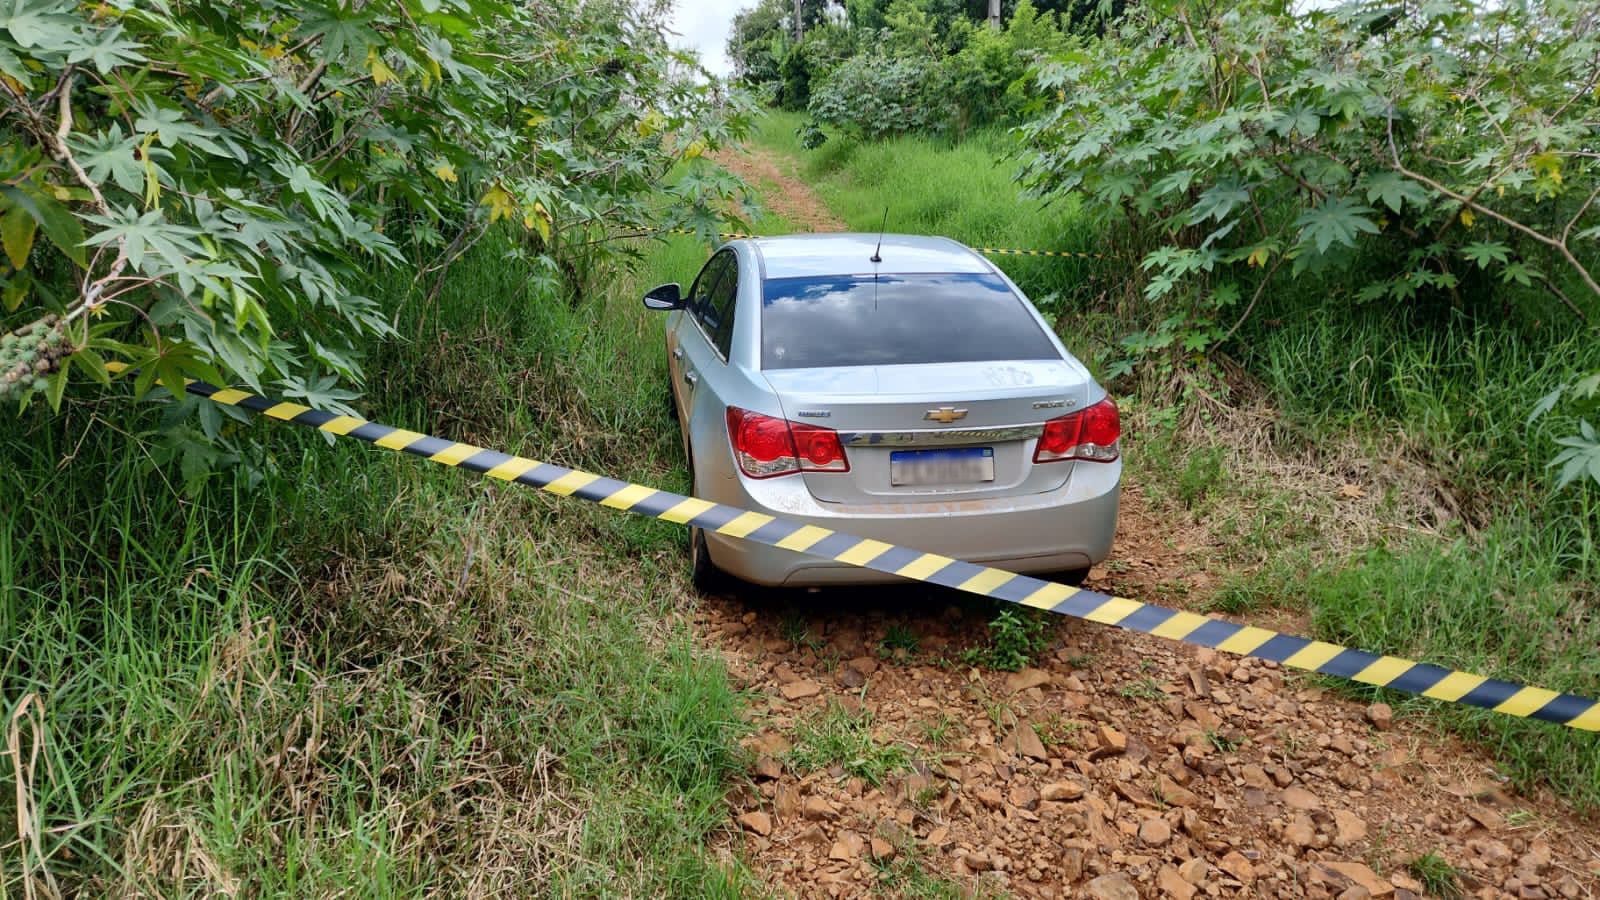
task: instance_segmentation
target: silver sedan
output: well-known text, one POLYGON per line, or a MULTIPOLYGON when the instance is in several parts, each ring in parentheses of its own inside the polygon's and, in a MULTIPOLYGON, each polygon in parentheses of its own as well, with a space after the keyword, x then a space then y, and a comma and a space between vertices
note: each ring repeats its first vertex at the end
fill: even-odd
MULTIPOLYGON (((1018 287, 984 257, 949 239, 898 235, 830 234, 734 240, 715 251, 685 295, 679 284, 662 285, 644 296, 647 308, 669 311, 665 330, 672 389, 696 497, 1017 572, 1051 574, 1074 583, 1109 554, 1117 519, 1121 471, 1118 408, 1080 362, 1068 353, 1018 287)), ((808 586, 893 581, 893 576, 696 529, 691 537, 696 585, 707 591, 721 585, 724 573, 764 585, 808 586)))

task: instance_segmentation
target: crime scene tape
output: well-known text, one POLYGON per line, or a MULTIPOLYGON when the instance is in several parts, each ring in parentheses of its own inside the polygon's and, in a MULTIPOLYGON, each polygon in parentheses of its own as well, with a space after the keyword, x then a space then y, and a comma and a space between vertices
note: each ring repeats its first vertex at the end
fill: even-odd
POLYGON ((975 251, 988 255, 1013 255, 1037 257, 1060 257, 1094 259, 1102 259, 1106 258, 1104 254, 1099 253, 1076 251, 1059 251, 979 247, 973 247, 975 251))
MULTIPOLYGON (((988 255, 1011 255, 1037 257, 1051 257, 1097 259, 1106 259, 1105 254, 1079 251, 1059 251, 985 247, 971 247, 975 251, 988 255)), ((717 232, 717 236, 724 240, 756 238, 761 235, 737 232, 717 232)), ((667 233, 678 234, 695 234, 699 233, 689 229, 669 229, 667 233)))
MULTIPOLYGON (((1025 606, 1248 657, 1270 660, 1291 668, 1341 678, 1522 718, 1531 718, 1588 731, 1600 731, 1600 701, 1341 646, 1087 590, 669 492, 590 473, 197 381, 187 382, 187 393, 270 418, 365 442, 498 479, 642 515, 1025 606)), ((124 363, 107 364, 116 374, 130 370, 124 363)))

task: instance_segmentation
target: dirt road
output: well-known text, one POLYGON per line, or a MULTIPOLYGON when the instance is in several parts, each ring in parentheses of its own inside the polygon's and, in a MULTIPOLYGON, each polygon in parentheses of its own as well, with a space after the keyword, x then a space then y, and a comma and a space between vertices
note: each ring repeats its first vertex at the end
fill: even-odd
MULTIPOLYGON (((1059 623, 1038 666, 1014 673, 969 665, 963 652, 985 636, 992 611, 947 592, 914 587, 812 594, 751 591, 705 601, 698 614, 697 631, 723 653, 734 675, 757 695, 752 780, 729 797, 743 856, 774 889, 799 896, 1007 894, 1035 897, 1398 897, 1433 896, 1452 867, 1470 897, 1600 897, 1600 843, 1595 825, 1548 797, 1513 796, 1485 757, 1379 706, 1368 708, 1278 667, 1082 622, 1059 623)), ((1205 601, 1215 582, 1192 564, 1191 546, 1211 540, 1202 522, 1176 532, 1138 484, 1130 484, 1112 563, 1091 573, 1091 588, 1170 602, 1173 584, 1190 606, 1205 601)), ((731 153, 721 161, 765 191, 765 201, 787 218, 821 230, 841 226, 781 159, 731 153)))

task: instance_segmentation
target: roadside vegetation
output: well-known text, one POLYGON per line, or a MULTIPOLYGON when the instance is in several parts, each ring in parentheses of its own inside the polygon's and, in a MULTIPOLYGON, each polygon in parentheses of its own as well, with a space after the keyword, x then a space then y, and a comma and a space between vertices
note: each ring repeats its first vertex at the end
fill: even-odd
MULTIPOLYGON (((746 134, 751 101, 665 48, 665 3, 309 5, 253 0, 228 7, 18 0, 0 18, 0 399, 19 410, 0 430, 0 729, 0 895, 746 896, 756 881, 718 847, 750 722, 720 658, 692 644, 682 530, 226 412, 181 394, 183 377, 230 383, 442 436, 682 491, 688 482, 665 396, 658 320, 637 307, 643 287, 689 278, 706 256, 699 239, 621 240, 665 227, 718 231, 741 186, 707 159, 746 134), (113 359, 140 373, 111 380, 113 359)), ((1194 3, 1005 3, 1006 27, 985 29, 979 4, 939 0, 806 1, 806 36, 787 45, 786 3, 764 2, 739 26, 742 77, 785 109, 762 118, 757 143, 794 165, 851 228, 946 234, 976 245, 1082 251, 1071 258, 999 258, 1125 405, 1131 473, 1171 523, 1205 528, 1214 591, 1157 598, 1246 614, 1281 606, 1326 638, 1590 695, 1600 695, 1595 400, 1595 158, 1577 124, 1596 120, 1593 91, 1554 101, 1555 87, 1594 81, 1595 20, 1559 0, 1500 10, 1487 30, 1459 3, 1421 17, 1324 19, 1336 48, 1250 1, 1233 17, 1194 3), (1502 39, 1539 63, 1438 97, 1427 72, 1384 83, 1418 41, 1493 58, 1502 39), (1374 183, 1391 143, 1373 86, 1420 95, 1394 139, 1420 180, 1374 183), (1100 120, 1103 148, 1080 143, 1094 115, 1159 108, 1132 133, 1100 120), (1215 153, 1198 134, 1225 110, 1249 120, 1215 153), (1224 51, 1286 67, 1212 66, 1224 51), (1168 47, 1199 77, 1173 83, 1168 47), (1116 172, 1148 168, 1152 178, 1118 188, 1116 172), (1227 39, 1200 47, 1183 24, 1227 39)), ((1549 785, 1584 809, 1600 808, 1600 744, 1555 728, 1418 702, 1415 710, 1487 747, 1520 786, 1549 785)), ((838 708, 803 722, 790 761, 880 781, 905 767, 913 751, 875 738, 871 719, 838 708)), ((1042 619, 1005 613, 967 662, 1016 669, 1044 648, 1042 619)), ((883 871, 887 891, 947 895, 908 853, 883 871)), ((918 654, 916 632, 885 634, 882 656, 918 654)), ((1154 702, 1159 687, 1146 678, 1123 695, 1154 702)))
POLYGON ((237 385, 438 435, 682 490, 688 485, 663 397, 658 325, 637 307, 642 287, 694 268, 704 252, 693 240, 639 246, 606 237, 663 224, 714 229, 733 182, 700 157, 744 127, 743 100, 665 48, 663 7, 611 2, 550 5, 401 3, 355 8, 293 4, 98 4, 24 0, 0 14, 0 225, 5 424, 0 430, 0 730, 0 896, 744 896, 745 874, 709 847, 726 819, 725 791, 742 766, 743 703, 717 657, 691 645, 682 532, 242 415, 182 395, 184 376, 237 385), (104 384, 109 360, 137 365, 140 376, 104 384))
MULTIPOLYGON (((1592 449, 1587 375, 1600 369, 1600 297, 1585 284, 1599 259, 1592 162, 1564 116, 1593 117, 1592 95, 1563 106, 1567 81, 1590 77, 1595 23, 1577 8, 1556 2, 1493 12, 1453 6, 1390 22, 1345 10, 1300 26, 1258 4, 1234 4, 1226 25, 1211 6, 1176 2, 1134 12, 1104 37, 1080 36, 1030 76, 1040 101, 1017 127, 883 137, 825 124, 827 141, 807 150, 814 117, 776 110, 762 120, 756 142, 786 159, 852 229, 876 230, 887 209, 890 230, 946 234, 973 245, 1093 252, 1092 259, 995 258, 1054 318, 1058 332, 1116 392, 1124 408, 1131 473, 1164 518, 1211 541, 1189 558, 1212 586, 1192 596, 1181 584, 1156 599, 1251 616, 1273 607, 1307 613, 1309 629, 1326 639, 1595 697, 1597 691, 1600 484, 1586 468, 1592 449), (1510 36, 1537 65, 1506 73, 1470 66, 1404 74, 1409 48, 1440 37, 1463 60, 1510 36), (1375 97, 1403 97, 1406 133, 1394 137, 1401 164, 1439 187, 1397 171, 1375 97), (1311 117, 1275 138, 1265 110, 1287 107, 1311 117), (1217 42, 1189 44, 1184 22, 1217 42), (1254 144, 1226 138, 1230 126, 1254 144)), ((1589 734, 1396 696, 1383 698, 1481 743, 1519 786, 1549 785, 1584 810, 1600 807, 1600 745, 1589 734)))
MULTIPOLYGON (((260 421, 226 424, 229 435, 254 435, 261 452, 185 491, 182 462, 163 451, 161 426, 173 406, 111 395, 52 418, 35 408, 0 445, 0 609, 8 740, 22 753, 3 768, 7 804, 0 870, 6 893, 118 894, 409 895, 599 894, 742 895, 740 871, 717 862, 705 845, 726 818, 723 794, 741 767, 742 703, 717 657, 692 646, 683 611, 690 598, 679 529, 494 483, 388 452, 260 421)), ((687 238, 653 268, 578 306, 528 302, 525 265, 504 261, 491 243, 472 252, 446 283, 429 323, 402 317, 404 339, 375 348, 366 417, 679 490, 688 485, 660 389, 664 374, 655 332, 636 306, 642 287, 699 263, 700 248, 687 238)))

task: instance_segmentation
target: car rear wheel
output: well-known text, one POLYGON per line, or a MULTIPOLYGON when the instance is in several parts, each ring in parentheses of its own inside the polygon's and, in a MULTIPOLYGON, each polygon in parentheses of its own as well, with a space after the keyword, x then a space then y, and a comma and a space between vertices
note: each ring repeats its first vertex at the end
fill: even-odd
POLYGON ((1041 576, 1049 580, 1072 587, 1081 587, 1090 572, 1089 567, 1069 570, 1060 571, 1041 576))
MULTIPOLYGON (((733 579, 717 567, 710 555, 703 529, 690 526, 691 577, 694 588, 703 595, 708 595, 728 592, 733 587, 733 579)), ((696 497, 696 479, 694 473, 695 468, 691 447, 686 447, 686 454, 691 480, 689 494, 696 497)))
POLYGON ((709 554, 703 529, 692 527, 690 541, 691 545, 692 583, 696 590, 703 595, 727 593, 733 584, 731 578, 716 566, 709 554))

